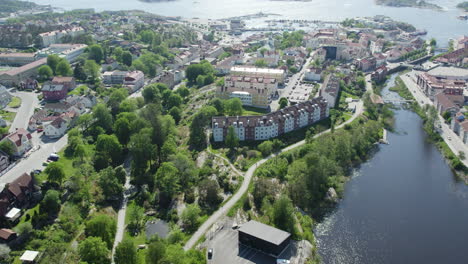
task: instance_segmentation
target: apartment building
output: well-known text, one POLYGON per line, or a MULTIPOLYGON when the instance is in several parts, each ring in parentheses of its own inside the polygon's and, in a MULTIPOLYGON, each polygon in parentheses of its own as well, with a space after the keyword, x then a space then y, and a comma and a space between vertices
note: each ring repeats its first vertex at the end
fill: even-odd
POLYGON ((34 53, 0 53, 0 65, 17 66, 21 66, 34 62, 36 59, 36 54, 34 53))
POLYGON ((255 77, 237 76, 229 76, 225 78, 225 82, 224 86, 218 88, 217 92, 217 96, 224 99, 237 98, 241 99, 242 103, 244 105, 262 108, 268 108, 272 98, 277 92, 278 87, 278 83, 276 79, 272 78, 255 77))
POLYGON ((43 33, 39 34, 39 37, 41 42, 44 47, 48 47, 53 44, 63 43, 62 42, 62 38, 67 36, 74 37, 75 37, 81 34, 84 34, 84 29, 81 27, 73 27, 68 29, 62 30, 57 30, 43 33))
POLYGON ((417 75, 417 84, 428 97, 432 100, 434 100, 435 96, 440 93, 444 92, 445 94, 456 95, 463 95, 463 91, 468 86, 464 80, 459 80, 447 79, 439 77, 434 76, 425 72, 424 72, 417 75))
POLYGON ((332 74, 327 76, 319 92, 319 95, 323 97, 328 103, 330 108, 334 108, 336 105, 340 89, 340 79, 336 76, 332 74))
POLYGON ((240 141, 251 140, 267 140, 315 123, 329 116, 329 108, 325 99, 320 97, 300 103, 268 114, 264 116, 212 117, 212 124, 213 138, 215 142, 222 142, 228 134, 229 127, 233 127, 237 136, 240 141))
POLYGON ((236 76, 254 77, 258 77, 276 79, 279 84, 284 83, 284 82, 286 75, 285 71, 282 69, 259 68, 253 67, 237 66, 233 66, 230 71, 231 75, 236 76))
POLYGON ((111 85, 123 85, 128 88, 130 93, 132 93, 137 90, 144 86, 144 76, 143 72, 139 71, 134 71, 130 72, 126 71, 109 71, 102 74, 104 84, 111 85))

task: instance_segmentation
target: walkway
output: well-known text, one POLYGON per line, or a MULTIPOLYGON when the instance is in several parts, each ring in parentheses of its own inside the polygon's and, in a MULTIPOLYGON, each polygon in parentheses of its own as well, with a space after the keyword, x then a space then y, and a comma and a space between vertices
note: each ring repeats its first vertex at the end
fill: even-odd
MULTIPOLYGON (((220 208, 207 219, 198 229, 187 242, 184 247, 184 251, 185 250, 191 249, 204 234, 208 231, 210 227, 229 211, 240 199, 247 191, 254 174, 255 170, 264 163, 273 158, 281 153, 286 152, 301 146, 307 142, 303 140, 282 149, 279 153, 271 155, 268 157, 263 159, 252 165, 244 175, 244 179, 241 186, 237 192, 220 208)), ((336 127, 336 129, 343 127, 345 125, 350 123, 363 113, 363 102, 361 101, 356 105, 356 110, 352 117, 348 120, 342 124, 336 127)), ((316 138, 331 131, 330 129, 329 129, 314 136, 316 138)))

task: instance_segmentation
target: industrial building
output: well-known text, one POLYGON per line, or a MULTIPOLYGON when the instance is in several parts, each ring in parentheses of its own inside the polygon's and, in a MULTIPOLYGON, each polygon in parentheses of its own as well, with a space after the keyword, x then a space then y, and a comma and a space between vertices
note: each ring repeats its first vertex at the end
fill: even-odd
POLYGON ((240 227, 238 234, 238 239, 239 243, 246 246, 251 247, 270 255, 277 257, 281 255, 281 253, 289 247, 291 240, 291 234, 287 232, 278 229, 264 224, 256 221, 250 221, 240 227))

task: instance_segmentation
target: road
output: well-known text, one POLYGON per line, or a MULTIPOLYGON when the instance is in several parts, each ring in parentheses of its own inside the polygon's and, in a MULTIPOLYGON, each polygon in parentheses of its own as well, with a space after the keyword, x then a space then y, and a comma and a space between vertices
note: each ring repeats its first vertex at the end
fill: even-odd
MULTIPOLYGON (((254 174, 255 170, 270 159, 273 158, 281 153, 294 149, 305 144, 307 142, 303 140, 282 149, 279 153, 270 155, 269 157, 263 159, 252 165, 244 175, 244 179, 241 186, 237 192, 220 208, 209 217, 199 228, 192 236, 187 242, 184 247, 184 250, 187 250, 193 247, 196 243, 209 229, 218 219, 226 214, 239 200, 247 191, 254 174)), ((348 120, 335 128, 337 129, 345 125, 350 123, 363 113, 364 108, 361 100, 357 105, 356 110, 352 117, 348 120)), ((330 129, 329 129, 314 136, 316 138, 331 131, 330 129)))
POLYGON ((8 108, 10 109, 6 109, 10 111, 16 112, 16 116, 10 127, 10 132, 16 131, 16 128, 23 128, 27 129, 29 120, 33 113, 35 108, 39 107, 39 101, 36 93, 30 92, 15 92, 11 94, 20 98, 22 102, 20 107, 16 109, 8 108))
POLYGON ((10 170, 0 177, 0 184, 9 183, 16 179, 24 173, 29 173, 33 170, 38 169, 43 169, 42 163, 46 161, 50 154, 54 152, 58 152, 66 146, 68 142, 68 134, 59 139, 48 142, 41 145, 40 149, 31 153, 28 157, 22 158, 19 163, 10 170))
MULTIPOLYGON (((455 155, 459 155, 460 152, 465 152, 463 153, 468 154, 468 148, 463 142, 461 138, 451 130, 449 125, 446 124, 442 116, 438 115, 439 122, 440 126, 438 129, 440 135, 455 155)), ((413 71, 409 73, 401 76, 401 78, 416 100, 418 104, 422 105, 426 104, 433 105, 432 101, 425 95, 415 82, 416 78, 417 71, 413 71)), ((468 167, 468 160, 461 160, 464 165, 468 167)))

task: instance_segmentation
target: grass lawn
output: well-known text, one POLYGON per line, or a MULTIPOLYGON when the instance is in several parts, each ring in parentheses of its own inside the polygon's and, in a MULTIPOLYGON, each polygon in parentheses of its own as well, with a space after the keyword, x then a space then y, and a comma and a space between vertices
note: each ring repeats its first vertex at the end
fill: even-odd
POLYGON ((68 93, 68 95, 79 95, 84 94, 90 89, 85 85, 81 85, 79 86, 73 90, 68 93))
POLYGON ((8 105, 9 107, 14 108, 19 108, 21 105, 21 99, 18 97, 12 97, 12 99, 11 101, 8 105))
POLYGON ((259 115, 263 115, 269 113, 266 109, 257 108, 248 106, 243 106, 244 112, 243 110, 243 115, 254 116, 259 115))
POLYGON ((15 112, 11 112, 3 110, 0 110, 0 116, 3 120, 4 119, 9 122, 13 122, 14 118, 15 118, 16 114, 15 112))

